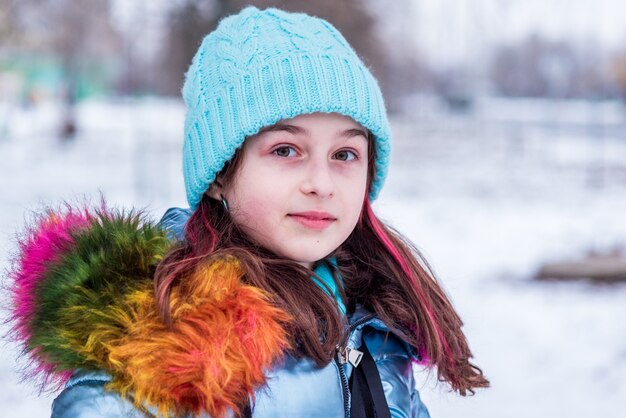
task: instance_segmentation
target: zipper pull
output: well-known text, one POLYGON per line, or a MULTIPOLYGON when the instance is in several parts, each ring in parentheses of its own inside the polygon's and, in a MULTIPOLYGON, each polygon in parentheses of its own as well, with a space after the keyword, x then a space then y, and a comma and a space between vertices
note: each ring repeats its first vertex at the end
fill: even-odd
POLYGON ((361 351, 347 347, 341 347, 337 346, 337 350, 340 363, 343 364, 350 363, 353 367, 357 367, 363 357, 363 353, 361 351))

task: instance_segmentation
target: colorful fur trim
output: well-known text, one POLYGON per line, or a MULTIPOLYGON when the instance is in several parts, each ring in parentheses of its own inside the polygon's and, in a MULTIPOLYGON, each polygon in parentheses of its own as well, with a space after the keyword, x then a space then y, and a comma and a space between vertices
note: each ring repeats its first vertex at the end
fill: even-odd
POLYGON ((33 375, 41 375, 43 385, 64 383, 76 368, 104 370, 114 377, 107 387, 133 399, 137 406, 156 407, 161 415, 191 413, 195 415, 206 413, 214 417, 226 416, 230 410, 236 411, 265 381, 265 371, 275 363, 290 345, 284 326, 290 319, 289 315, 271 304, 267 295, 259 289, 242 283, 243 272, 237 260, 232 258, 207 261, 172 290, 170 305, 174 326, 170 330, 161 320, 156 308, 152 278, 156 266, 171 245, 163 229, 142 219, 139 214, 68 209, 65 213, 50 212, 39 219, 37 225, 20 244, 20 254, 10 275, 13 281, 13 333, 33 362, 33 375))
POLYGON ((9 275, 12 280, 13 309, 11 318, 13 325, 12 331, 16 340, 22 342, 24 350, 28 355, 31 361, 32 370, 27 373, 29 377, 41 376, 43 386, 53 385, 57 387, 65 383, 73 373, 69 370, 59 370, 53 361, 48 360, 50 356, 45 347, 37 344, 36 323, 41 323, 43 318, 39 309, 39 287, 53 267, 74 244, 73 233, 87 226, 92 218, 90 213, 70 210, 62 216, 50 211, 37 218, 38 225, 34 228, 28 230, 26 235, 20 242, 20 255, 9 275))

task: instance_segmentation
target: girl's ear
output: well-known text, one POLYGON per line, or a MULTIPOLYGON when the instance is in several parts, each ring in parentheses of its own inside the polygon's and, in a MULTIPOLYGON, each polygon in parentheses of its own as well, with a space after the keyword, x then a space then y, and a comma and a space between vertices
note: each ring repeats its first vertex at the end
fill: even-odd
POLYGON ((222 199, 223 190, 223 186, 221 180, 222 179, 216 178, 205 193, 210 197, 218 201, 222 199))

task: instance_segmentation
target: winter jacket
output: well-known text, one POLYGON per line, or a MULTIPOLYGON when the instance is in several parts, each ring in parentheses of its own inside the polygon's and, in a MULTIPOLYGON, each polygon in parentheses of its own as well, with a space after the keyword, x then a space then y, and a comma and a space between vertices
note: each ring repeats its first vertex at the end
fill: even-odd
MULTIPOLYGON (((13 297, 29 302, 15 329, 31 348, 31 355, 47 377, 60 375, 66 386, 52 404, 52 418, 123 417, 155 417, 174 404, 202 417, 211 416, 207 411, 225 411, 232 403, 236 392, 248 387, 253 417, 350 417, 350 400, 348 381, 354 368, 338 354, 335 360, 320 369, 309 359, 297 359, 286 353, 287 338, 280 326, 287 316, 270 304, 257 289, 229 279, 229 263, 207 270, 200 284, 216 282, 220 285, 185 295, 173 294, 171 302, 175 307, 180 303, 180 327, 172 331, 162 328, 158 321, 148 280, 153 271, 144 266, 154 265, 166 250, 159 239, 180 237, 190 211, 171 208, 157 226, 143 227, 137 217, 79 213, 50 221, 60 223, 57 232, 37 230, 23 246, 22 269, 16 272, 24 293, 44 284, 32 285, 23 280, 43 280, 76 263, 78 272, 91 272, 89 289, 73 284, 65 298, 40 301, 17 293, 13 297), (41 252, 42 242, 56 244, 42 258, 40 266, 31 269, 42 277, 32 279, 27 270, 30 244, 41 252), (43 310, 57 303, 68 316, 43 310), (48 262, 60 263, 51 273, 42 273, 48 262), (109 249, 93 252, 94 242, 109 249), (254 323, 241 319, 242 315, 254 316, 254 323), (130 277, 135 280, 130 288, 124 288, 130 277), (101 296, 104 289, 115 294, 101 296), (220 344, 233 348, 220 351, 220 344), (63 324, 60 331, 55 331, 58 322, 63 324), (163 237, 158 234, 159 228, 164 229, 163 237)), ((348 349, 358 349, 364 341, 375 361, 392 417, 430 417, 416 388, 412 367, 416 359, 415 351, 395 334, 377 317, 359 306, 348 318, 350 326, 348 349)), ((54 280, 70 280, 65 273, 54 280)))

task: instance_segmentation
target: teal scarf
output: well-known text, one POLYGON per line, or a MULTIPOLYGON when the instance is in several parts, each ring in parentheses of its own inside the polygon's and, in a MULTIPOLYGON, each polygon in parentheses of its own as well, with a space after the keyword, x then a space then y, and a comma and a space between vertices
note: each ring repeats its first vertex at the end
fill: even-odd
MULTIPOLYGON (((320 279, 320 280, 312 276, 312 278, 321 289, 336 300, 339 309, 344 315, 346 312, 346 308, 341 296, 338 288, 333 278, 331 270, 328 265, 328 263, 322 263, 313 271, 320 279), (329 293, 329 289, 331 293, 329 293)), ((336 267, 337 263, 336 259, 333 257, 328 260, 332 265, 336 267)), ((339 281, 342 286, 343 282, 341 276, 339 276, 339 281)))

